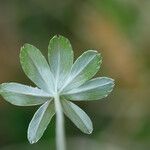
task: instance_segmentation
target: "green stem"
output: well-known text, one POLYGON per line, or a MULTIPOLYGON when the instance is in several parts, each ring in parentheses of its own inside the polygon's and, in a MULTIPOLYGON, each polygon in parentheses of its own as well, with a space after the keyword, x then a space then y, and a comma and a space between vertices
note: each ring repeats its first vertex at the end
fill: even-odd
POLYGON ((66 145, 65 134, 64 121, 64 117, 62 107, 60 100, 60 99, 59 95, 56 95, 55 98, 55 102, 56 118, 56 146, 57 150, 66 150, 66 145))

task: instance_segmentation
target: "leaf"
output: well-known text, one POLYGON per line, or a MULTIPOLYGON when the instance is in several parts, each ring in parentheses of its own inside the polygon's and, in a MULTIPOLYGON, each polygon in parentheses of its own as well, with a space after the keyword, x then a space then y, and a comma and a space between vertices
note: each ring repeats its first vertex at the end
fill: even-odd
POLYGON ((101 55, 96 51, 90 50, 84 53, 77 59, 72 67, 71 71, 65 85, 64 86, 64 90, 62 91, 67 91, 72 89, 78 87, 84 83, 88 80, 90 79, 96 74, 100 67, 101 62, 102 64, 102 59, 101 55))
POLYGON ((46 60, 40 51, 35 47, 29 44, 25 44, 21 49, 20 56, 20 61, 23 69, 26 75, 39 87, 45 91, 50 93, 52 94, 54 89, 53 80, 54 80, 48 64, 46 60))
POLYGON ((46 101, 51 99, 49 94, 48 94, 40 89, 31 87, 24 85, 16 83, 4 83, 0 85, 0 94, 9 102, 15 105, 22 106, 29 106, 42 104, 42 103, 46 102, 46 101))
POLYGON ((71 67, 73 63, 73 52, 72 47, 68 39, 62 36, 54 36, 50 41, 48 48, 48 55, 50 67, 53 74, 55 78, 55 81, 57 86, 61 86, 63 83, 66 77, 66 76, 70 71, 71 67))
POLYGON ((69 101, 63 99, 61 102, 62 102, 63 110, 66 115, 79 129, 83 132, 87 134, 91 134, 93 130, 93 126, 91 121, 89 117, 87 115, 83 110, 73 103, 69 101))
POLYGON ((54 107, 54 103, 52 100, 51 102, 47 102, 40 107, 36 112, 33 117, 29 125, 28 130, 28 139, 31 144, 36 143, 42 136, 47 127, 55 113, 54 107))
POLYGON ((65 97, 66 98, 72 100, 98 100, 103 98, 107 96, 108 96, 109 93, 113 90, 114 84, 114 80, 110 78, 104 77, 101 77, 93 79, 89 81, 88 81, 81 86, 77 88, 67 92, 65 95, 64 93, 65 97))

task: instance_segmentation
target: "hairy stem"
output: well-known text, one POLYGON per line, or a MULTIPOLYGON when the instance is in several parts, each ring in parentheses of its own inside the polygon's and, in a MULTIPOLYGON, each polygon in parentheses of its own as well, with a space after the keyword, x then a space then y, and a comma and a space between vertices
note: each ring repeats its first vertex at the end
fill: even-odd
POLYGON ((66 150, 66 145, 65 134, 64 121, 64 117, 62 108, 59 95, 56 95, 55 98, 55 102, 56 118, 56 146, 57 150, 66 150))

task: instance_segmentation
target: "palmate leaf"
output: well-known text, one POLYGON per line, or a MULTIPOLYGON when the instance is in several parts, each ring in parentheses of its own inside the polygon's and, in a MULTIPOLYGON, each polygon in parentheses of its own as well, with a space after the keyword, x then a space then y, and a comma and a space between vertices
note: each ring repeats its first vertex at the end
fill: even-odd
POLYGON ((66 99, 75 100, 98 100, 103 98, 107 96, 108 96, 109 93, 113 90, 114 84, 114 80, 110 78, 104 77, 99 77, 97 78, 96 78, 86 82, 86 83, 79 87, 69 91, 64 94, 66 99))
POLYGON ((61 100, 63 108, 65 114, 79 129, 83 132, 87 134, 91 134, 93 130, 93 126, 91 121, 89 117, 87 115, 83 110, 73 103, 69 101, 63 99, 61 100))
POLYGON ((89 50, 85 52, 73 63, 73 51, 69 40, 62 36, 54 36, 50 41, 48 48, 48 57, 49 65, 46 60, 40 51, 35 47, 29 44, 25 44, 21 49, 20 56, 20 61, 23 69, 28 78, 36 84, 38 88, 35 88, 28 86, 16 83, 8 83, 0 84, 0 94, 9 102, 15 105, 22 106, 29 106, 42 104, 42 106, 37 110, 32 119, 29 125, 28 130, 28 139, 31 144, 36 143, 42 136, 47 127, 56 111, 56 132, 57 146, 58 150, 65 150, 64 131, 64 120, 63 113, 83 132, 89 134, 93 132, 93 126, 91 121, 87 114, 80 108, 69 100, 75 101, 84 100, 90 101, 91 100, 97 100, 106 97, 112 90, 114 86, 114 82, 111 78, 103 77, 99 78, 91 79, 98 71, 102 62, 102 57, 98 52, 93 50, 89 50))
POLYGON ((40 89, 31 87, 24 85, 16 83, 5 83, 0 85, 0 93, 6 100, 7 101, 11 103, 12 104, 19 106, 27 106, 38 105, 42 104, 47 101, 50 100, 51 95, 47 94, 47 93, 40 89))
POLYGON ((48 58, 51 70, 55 78, 55 81, 56 85, 54 86, 59 86, 58 88, 63 84, 67 75, 70 71, 71 67, 73 63, 73 52, 72 47, 68 39, 62 36, 54 36, 50 41, 48 48, 48 58))
POLYGON ((40 51, 35 47, 29 44, 25 44, 21 49, 20 56, 20 61, 23 69, 26 75, 39 87, 45 91, 52 94, 54 90, 54 85, 53 80, 54 82, 53 76, 51 72, 48 64, 46 60, 40 51))
POLYGON ((29 125, 28 130, 28 139, 31 144, 36 143, 42 136, 47 127, 55 113, 54 104, 54 102, 53 101, 49 101, 47 102, 40 107, 34 115, 29 125))
POLYGON ((62 91, 68 91, 74 88, 78 87, 84 83, 88 80, 92 78, 98 71, 102 62, 102 58, 100 54, 96 51, 90 50, 84 53, 76 60, 71 69, 71 71, 65 84, 64 85, 64 90, 62 91))

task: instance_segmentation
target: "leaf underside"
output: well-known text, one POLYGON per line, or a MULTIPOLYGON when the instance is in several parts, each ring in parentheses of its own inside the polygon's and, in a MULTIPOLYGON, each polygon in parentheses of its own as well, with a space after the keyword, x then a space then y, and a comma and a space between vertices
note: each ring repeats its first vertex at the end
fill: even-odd
POLYGON ((87 134, 91 134, 93 130, 93 126, 91 121, 87 114, 80 108, 78 106, 71 102, 63 99, 61 101, 63 108, 63 110, 65 114, 79 129, 83 132, 87 134))
POLYGON ((35 47, 29 44, 25 44, 21 49, 20 56, 20 61, 23 69, 25 73, 29 78, 30 79, 39 87, 45 91, 52 94, 54 90, 53 76, 50 70, 50 68, 46 60, 40 51, 35 47))
POLYGON ((69 91, 70 92, 65 93, 64 95, 66 99, 75 100, 79 101, 82 100, 98 100, 108 96, 111 91, 113 90, 114 84, 114 80, 110 78, 104 77, 99 77, 97 78, 96 78, 86 82, 86 83, 79 87, 69 91))
POLYGON ((54 97, 59 94, 62 107, 65 114, 81 131, 87 134, 91 134, 93 130, 92 122, 86 113, 80 108, 75 104, 67 100, 78 101, 87 101, 98 100, 103 98, 107 96, 113 90, 114 84, 114 80, 110 78, 104 77, 99 77, 94 79, 90 79, 98 72, 102 62, 102 57, 98 52, 93 50, 89 50, 85 52, 73 63, 73 59, 74 55, 71 45, 68 39, 62 36, 55 36, 49 41, 48 52, 48 62, 39 50, 35 47, 29 44, 25 44, 21 49, 20 55, 20 59, 21 65, 23 70, 30 80, 36 84, 38 88, 33 87, 17 83, 8 83, 0 84, 0 93, 6 100, 12 104, 19 106, 25 106, 42 105, 36 112, 33 117, 29 125, 28 130, 28 139, 31 144, 36 143, 42 136, 52 118, 55 114, 54 97))
POLYGON ((100 67, 100 65, 102 61, 101 55, 96 51, 93 50, 89 50, 84 53, 76 60, 71 69, 71 71, 66 82, 63 92, 65 92, 75 88, 78 87, 84 83, 88 80, 92 78, 98 71, 100 67))
POLYGON ((55 113, 54 104, 54 102, 53 101, 49 101, 45 103, 36 111, 36 112, 33 117, 29 125, 28 130, 28 139, 31 144, 36 143, 42 136, 47 127, 55 113))
POLYGON ((72 47, 68 39, 62 36, 54 36, 50 41, 48 48, 48 58, 51 70, 55 78, 55 86, 59 86, 58 87, 54 87, 59 89, 63 84, 65 80, 66 77, 70 71, 71 67, 73 63, 73 52, 72 47))
POLYGON ((19 106, 27 106, 38 105, 42 104, 48 100, 52 99, 51 98, 50 95, 43 91, 43 90, 36 88, 35 88, 28 86, 16 83, 5 83, 0 85, 0 94, 4 97, 6 101, 10 102, 12 104, 19 106))

